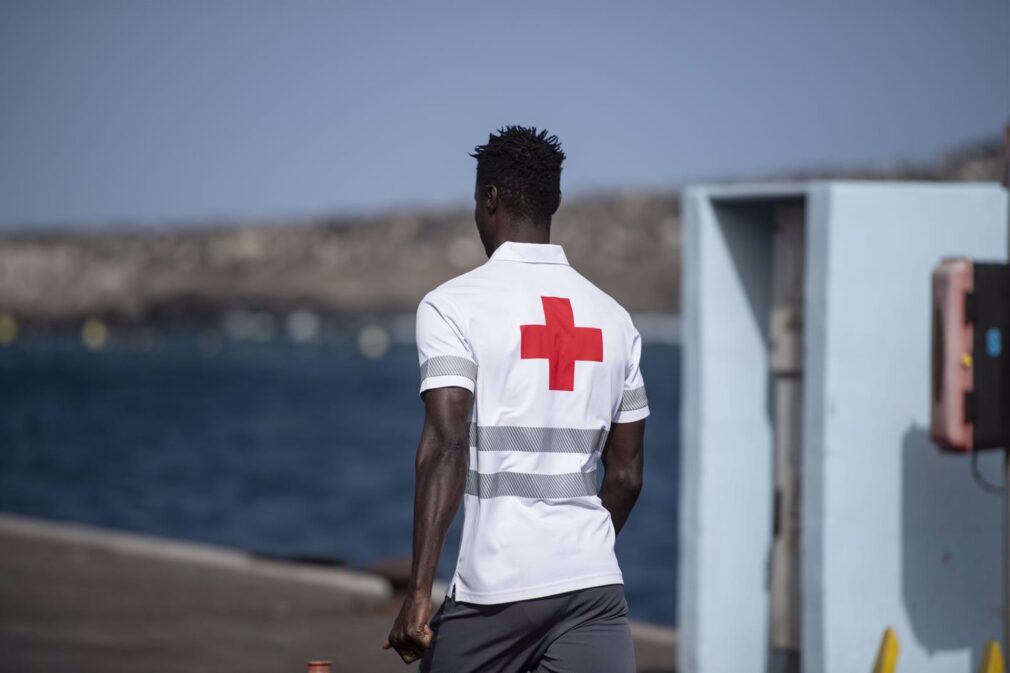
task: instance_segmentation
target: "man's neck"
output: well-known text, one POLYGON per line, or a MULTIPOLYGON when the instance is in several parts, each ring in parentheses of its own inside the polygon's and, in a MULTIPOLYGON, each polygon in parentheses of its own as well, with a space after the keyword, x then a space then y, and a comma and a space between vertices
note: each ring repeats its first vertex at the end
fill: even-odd
POLYGON ((503 231, 495 242, 494 248, 496 249, 503 243, 507 241, 522 243, 546 244, 550 243, 550 225, 549 221, 546 225, 538 225, 531 222, 524 221, 516 223, 512 223, 503 231))

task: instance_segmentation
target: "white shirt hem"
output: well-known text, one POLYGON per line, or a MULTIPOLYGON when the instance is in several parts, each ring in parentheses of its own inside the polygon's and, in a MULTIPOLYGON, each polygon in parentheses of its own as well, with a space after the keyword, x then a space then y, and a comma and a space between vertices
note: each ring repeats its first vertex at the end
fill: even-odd
POLYGON ((650 414, 648 406, 639 409, 620 412, 612 422, 615 423, 628 423, 640 420, 646 418, 650 414))
POLYGON ((430 389, 445 387, 462 387, 474 393, 475 385, 474 381, 466 377, 455 375, 443 375, 441 376, 433 376, 425 378, 421 383, 419 393, 420 394, 430 389))
POLYGON ((617 571, 564 580, 564 581, 511 590, 506 592, 494 592, 490 593, 470 592, 460 587, 458 578, 451 583, 446 595, 451 595, 453 583, 455 586, 455 600, 479 604, 497 604, 548 596, 574 590, 610 584, 623 584, 623 576, 621 572, 617 571))

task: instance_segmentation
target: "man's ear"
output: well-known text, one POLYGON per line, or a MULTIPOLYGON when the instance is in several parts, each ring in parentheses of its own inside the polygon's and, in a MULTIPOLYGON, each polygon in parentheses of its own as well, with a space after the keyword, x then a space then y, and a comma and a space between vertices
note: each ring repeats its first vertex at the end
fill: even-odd
POLYGON ((495 185, 488 185, 484 191, 485 207, 488 213, 489 214, 493 214, 497 209, 499 205, 499 196, 497 188, 495 185))

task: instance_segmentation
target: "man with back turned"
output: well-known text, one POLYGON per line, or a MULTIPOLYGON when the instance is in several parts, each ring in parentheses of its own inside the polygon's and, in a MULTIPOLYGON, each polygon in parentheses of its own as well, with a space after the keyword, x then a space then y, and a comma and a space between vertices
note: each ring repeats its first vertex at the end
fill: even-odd
POLYGON ((395 649, 407 664, 421 658, 422 673, 514 672, 557 673, 631 673, 635 663, 621 573, 613 545, 642 488, 644 418, 650 414, 639 364, 641 339, 626 310, 571 267, 561 246, 550 243, 551 218, 559 206, 561 166, 565 156, 556 137, 535 129, 512 126, 499 130, 472 154, 477 160, 474 219, 489 261, 429 291, 417 309, 417 338, 425 419, 416 458, 412 579, 402 608, 383 647, 395 649), (462 499, 466 513, 456 568, 440 608, 431 616, 431 589, 446 533, 462 499), (601 458, 605 473, 598 493, 596 471, 601 458))

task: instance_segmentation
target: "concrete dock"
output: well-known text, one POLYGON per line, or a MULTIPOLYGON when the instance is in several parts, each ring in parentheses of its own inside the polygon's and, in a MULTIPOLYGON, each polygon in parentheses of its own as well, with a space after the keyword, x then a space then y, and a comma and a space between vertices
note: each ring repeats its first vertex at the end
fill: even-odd
MULTIPOLYGON (((89 673, 128 670, 138 673, 233 671, 272 673, 304 671, 308 659, 332 659, 334 672, 379 673, 417 670, 418 664, 405 665, 393 651, 381 648, 401 602, 385 578, 369 573, 267 559, 230 549, 0 513, 0 671, 70 671, 89 673)), ((671 673, 675 659, 676 635, 674 629, 638 623, 632 624, 640 672, 671 673)), ((445 587, 436 587, 435 596, 439 603, 445 587)))

